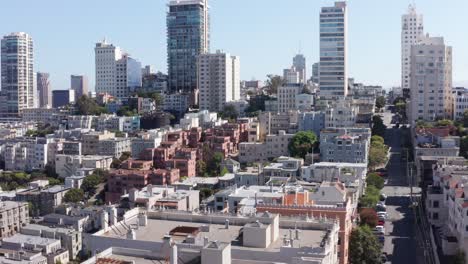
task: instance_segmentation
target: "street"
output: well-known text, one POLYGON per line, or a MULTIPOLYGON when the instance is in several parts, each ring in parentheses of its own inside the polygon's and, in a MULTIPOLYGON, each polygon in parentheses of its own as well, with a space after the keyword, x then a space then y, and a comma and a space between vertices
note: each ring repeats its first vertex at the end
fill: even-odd
MULTIPOLYGON (((410 196, 410 189, 408 186, 408 180, 405 160, 401 161, 401 132, 390 123, 392 116, 391 112, 385 112, 383 115, 384 122, 387 127, 385 142, 390 146, 390 154, 389 161, 387 165, 388 175, 388 181, 382 192, 388 197, 386 201, 388 217, 385 224, 386 234, 385 244, 383 249, 388 255, 388 263, 416 263, 414 264, 424 263, 422 256, 422 250, 418 247, 417 238, 417 234, 415 230, 414 215, 413 211, 410 207, 411 203, 410 196)), ((419 188, 414 188, 413 193, 420 193, 419 188)))

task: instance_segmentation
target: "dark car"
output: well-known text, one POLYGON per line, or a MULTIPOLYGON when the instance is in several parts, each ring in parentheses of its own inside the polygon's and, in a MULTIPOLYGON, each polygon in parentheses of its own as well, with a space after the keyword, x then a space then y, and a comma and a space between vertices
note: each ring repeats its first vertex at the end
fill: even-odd
POLYGON ((388 260, 387 253, 383 252, 381 256, 381 261, 382 263, 386 263, 388 260))

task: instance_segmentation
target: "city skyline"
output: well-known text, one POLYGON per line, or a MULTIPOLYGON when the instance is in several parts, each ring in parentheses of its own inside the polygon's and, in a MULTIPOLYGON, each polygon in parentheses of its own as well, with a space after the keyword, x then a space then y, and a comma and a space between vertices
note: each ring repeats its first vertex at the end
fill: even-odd
MULTIPOLYGON (((83 74, 89 77, 90 90, 95 90, 93 45, 106 36, 111 43, 122 48, 141 61, 143 65, 153 65, 159 71, 167 73, 166 42, 166 1, 151 2, 146 1, 138 6, 122 5, 125 1, 114 1, 115 5, 110 6, 104 3, 93 3, 93 11, 86 8, 86 0, 79 5, 68 5, 56 0, 50 0, 40 4, 31 2, 31 8, 21 9, 24 5, 12 3, 5 7, 7 12, 0 19, 0 34, 5 35, 15 32, 26 32, 32 36, 35 44, 35 71, 50 72, 52 90, 68 89, 70 74, 83 74), (136 20, 117 19, 122 11, 141 14, 136 20), (15 22, 15 26, 9 26, 12 17, 20 9, 28 19, 15 22), (78 17, 80 9, 88 15, 86 21, 78 17), (64 45, 63 38, 69 41, 64 45), (110 12, 103 12, 108 7, 110 12)), ((289 67, 292 58, 300 49, 306 57, 308 70, 307 75, 311 76, 312 63, 318 61, 319 45, 319 13, 321 7, 333 5, 334 1, 313 1, 297 0, 265 8, 266 1, 260 0, 249 4, 249 8, 243 8, 245 0, 241 0, 234 3, 213 0, 209 2, 211 21, 211 50, 221 49, 227 52, 238 55, 242 59, 241 79, 248 80, 253 78, 264 80, 269 73, 281 75, 283 69, 289 67), (251 18, 239 20, 240 12, 242 17, 251 18)), ((413 1, 401 0, 385 7, 385 12, 380 11, 383 5, 370 1, 348 2, 349 54, 349 76, 360 82, 377 85, 382 85, 386 88, 400 85, 400 47, 401 17, 413 1), (378 23, 368 23, 381 20, 386 22, 378 23)), ((463 22, 461 13, 468 4, 460 0, 444 6, 437 6, 437 0, 415 1, 417 12, 424 15, 425 32, 435 36, 443 36, 448 45, 454 48, 454 86, 466 84, 468 79, 463 73, 468 71, 468 64, 463 58, 468 56, 468 50, 463 49, 468 43, 468 39, 457 32, 462 31, 463 22), (439 23, 443 16, 445 23, 439 23), (445 16, 448 12, 453 15, 445 16)))

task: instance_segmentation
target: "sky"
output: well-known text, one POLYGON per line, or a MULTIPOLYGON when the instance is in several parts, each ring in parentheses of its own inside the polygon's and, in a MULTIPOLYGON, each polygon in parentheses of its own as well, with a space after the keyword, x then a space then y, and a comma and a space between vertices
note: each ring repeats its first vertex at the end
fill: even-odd
MULTIPOLYGON (((114 45, 119 46, 146 65, 153 65, 158 71, 167 72, 166 53, 166 0, 13 0, 2 3, 0 19, 0 36, 19 31, 29 33, 34 39, 35 71, 50 72, 53 89, 69 89, 71 74, 86 74, 90 80, 90 88, 94 89, 94 44, 105 37, 114 45)), ((320 7, 334 5, 332 0, 210 0, 211 30, 211 51, 222 50, 241 57, 241 80, 265 79, 267 74, 282 74, 282 69, 290 67, 294 55, 300 51, 306 56, 309 77, 312 69, 311 65, 318 60, 319 48, 319 17, 320 7)), ((348 0, 348 61, 349 77, 354 77, 357 82, 388 87, 400 85, 400 49, 401 15, 405 13, 409 4, 415 3, 418 12, 423 14, 425 31, 435 36, 443 36, 447 44, 453 46, 453 75, 454 85, 468 85, 468 34, 466 30, 466 20, 467 0, 348 0)))

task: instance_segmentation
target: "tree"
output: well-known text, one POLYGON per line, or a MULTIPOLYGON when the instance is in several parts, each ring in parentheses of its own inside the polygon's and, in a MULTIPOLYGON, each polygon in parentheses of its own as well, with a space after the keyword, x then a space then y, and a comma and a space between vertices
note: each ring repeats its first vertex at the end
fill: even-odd
POLYGON ((460 156, 462 156, 466 158, 468 158, 468 136, 465 136, 461 138, 460 143, 460 156))
POLYGON ((371 137, 371 143, 375 143, 382 144, 383 146, 384 142, 384 138, 380 137, 382 136, 375 135, 371 137))
POLYGON ((55 168, 54 166, 48 163, 48 164, 45 165, 44 171, 48 178, 49 177, 54 178, 58 178, 58 174, 56 173, 55 168))
POLYGON ((464 127, 468 127, 468 109, 466 110, 465 110, 463 114, 462 121, 464 127))
POLYGON ((416 127, 421 128, 429 128, 433 127, 432 124, 426 122, 422 120, 418 120, 416 123, 416 127))
POLYGON ((66 193, 64 197, 64 201, 67 202, 76 203, 82 201, 84 197, 84 191, 81 189, 71 189, 66 193))
POLYGON ((441 119, 443 120, 438 120, 436 124, 437 127, 440 127, 453 126, 453 121, 451 120, 445 119, 441 119))
POLYGON ((378 98, 377 96, 376 103, 376 107, 379 109, 383 108, 385 106, 386 102, 386 100, 384 96, 379 96, 378 98))
POLYGON ((238 113, 236 109, 233 105, 225 105, 223 109, 221 113, 220 111, 220 115, 223 119, 224 118, 231 120, 236 120, 239 114, 238 113))
POLYGON ((376 237, 368 226, 359 226, 352 231, 349 244, 349 260, 350 264, 381 264, 381 247, 376 237))
POLYGON ((202 160, 198 160, 196 163, 196 166, 197 176, 206 177, 207 175, 207 167, 206 163, 202 160))
POLYGON ((214 194, 214 190, 213 190, 209 188, 201 188, 199 194, 200 201, 201 201, 213 195, 214 194))
POLYGON ((215 152, 207 164, 207 169, 210 175, 213 176, 219 176, 221 172, 221 170, 220 165, 224 158, 224 156, 222 153, 218 152, 215 152))
POLYGON ((221 169, 220 176, 224 176, 225 174, 229 173, 228 169, 225 167, 224 167, 221 169))
POLYGON ((63 182, 58 178, 54 178, 48 177, 47 180, 48 178, 49 184, 50 186, 59 185, 61 185, 63 182))
POLYGON ((291 156, 302 158, 305 158, 306 155, 311 152, 317 141, 317 137, 315 133, 311 131, 301 131, 297 133, 296 133, 291 140, 288 146, 289 151, 291 156))
POLYGON ((122 163, 123 162, 119 159, 113 158, 112 162, 110 166, 111 168, 115 169, 119 169, 122 163))
POLYGON ((379 201, 380 195, 380 191, 374 186, 367 186, 365 193, 365 195, 361 197, 360 201, 361 207, 373 208, 379 201))
POLYGON ((99 115, 102 113, 106 112, 105 108, 101 107, 97 103, 94 99, 90 98, 86 95, 83 95, 78 99, 76 103, 77 113, 80 115, 99 115))
POLYGON ((378 224, 378 217, 376 211, 372 208, 362 208, 359 214, 360 216, 361 225, 367 225, 373 228, 374 227, 378 224))
POLYGON ((379 115, 375 115, 374 117, 373 115, 373 122, 372 131, 372 135, 377 135, 383 137, 385 136, 385 132, 387 127, 384 124, 382 119, 379 115))
POLYGON ((275 75, 269 74, 271 75, 267 75, 266 88, 268 93, 271 94, 277 94, 277 91, 280 86, 284 84, 285 81, 283 80, 281 76, 275 75))
POLYGON ((388 159, 387 153, 387 149, 386 148, 376 147, 371 145, 369 152, 368 158, 369 162, 369 166, 371 169, 375 169, 378 166, 382 165, 386 163, 388 159))
POLYGON ((124 153, 123 151, 119 159, 119 160, 123 162, 124 161, 130 158, 131 156, 131 152, 125 151, 124 153))
POLYGON ((82 185, 81 184, 81 189, 85 192, 89 193, 94 194, 95 191, 97 187, 100 183, 104 182, 104 178, 101 176, 96 174, 92 174, 84 178, 82 185))
POLYGON ((370 173, 367 175, 366 182, 368 186, 373 186, 380 190, 381 189, 385 186, 384 185, 385 180, 380 176, 376 173, 370 173))

